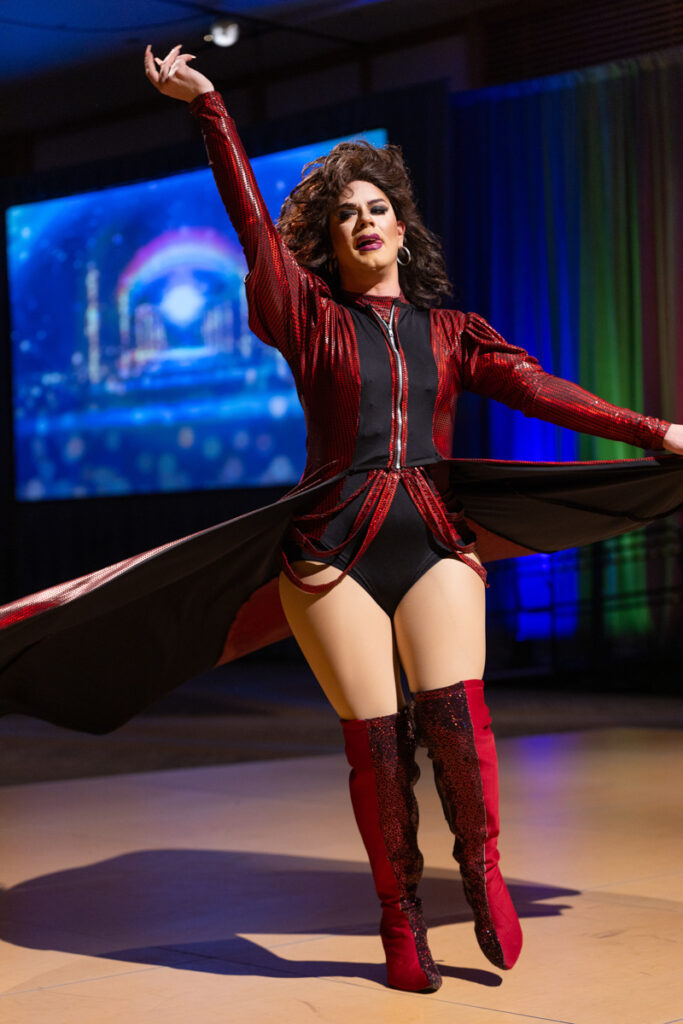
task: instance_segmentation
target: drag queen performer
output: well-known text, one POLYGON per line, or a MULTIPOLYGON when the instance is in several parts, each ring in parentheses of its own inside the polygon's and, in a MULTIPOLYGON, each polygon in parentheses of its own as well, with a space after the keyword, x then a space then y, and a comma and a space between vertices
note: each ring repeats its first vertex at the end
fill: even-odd
POLYGON ((382 908, 380 929, 390 986, 410 991, 436 991, 442 980, 431 956, 417 890, 422 870, 414 792, 416 736, 427 748, 484 955, 500 968, 511 968, 521 951, 522 931, 498 866, 498 793, 496 751, 483 693, 485 574, 481 559, 562 548, 610 536, 670 513, 683 504, 683 462, 670 456, 594 465, 550 466, 451 460, 455 408, 459 392, 467 388, 559 425, 650 448, 683 454, 683 427, 613 406, 543 371, 533 357, 504 341, 480 316, 436 308, 449 288, 439 243, 419 220, 399 150, 344 142, 314 164, 283 206, 279 233, 271 222, 235 128, 211 82, 187 65, 193 58, 175 47, 162 62, 146 50, 146 76, 160 92, 189 103, 203 134, 216 183, 246 255, 250 325, 260 340, 281 350, 292 371, 307 421, 307 463, 300 485, 273 505, 0 608, 0 710, 26 713, 95 733, 113 729, 160 694, 198 673, 292 632, 341 722, 349 761, 352 804, 382 908), (414 699, 406 706, 400 687, 402 665, 414 699))
POLYGON ((418 219, 399 152, 344 142, 313 165, 283 207, 278 234, 267 215, 233 125, 210 81, 187 66, 192 58, 175 47, 163 62, 146 53, 146 75, 161 92, 188 102, 201 127, 218 187, 245 250, 251 327, 262 340, 280 349, 291 367, 307 415, 309 467, 344 466, 346 476, 296 518, 284 544, 279 596, 291 630, 342 724, 351 772, 351 799, 382 907, 381 930, 390 986, 413 991, 435 991, 441 983, 430 953, 417 888, 423 863, 416 839, 418 813, 414 795, 416 732, 427 746, 482 951, 497 967, 510 969, 521 951, 522 931, 498 866, 498 791, 495 746, 483 693, 485 576, 472 534, 444 511, 430 468, 442 453, 450 456, 454 376, 465 386, 557 423, 654 448, 683 452, 683 428, 610 407, 570 384, 547 376, 526 353, 505 343, 480 317, 430 309, 449 288, 438 244, 418 219), (405 706, 399 684, 400 661, 415 701, 405 706))

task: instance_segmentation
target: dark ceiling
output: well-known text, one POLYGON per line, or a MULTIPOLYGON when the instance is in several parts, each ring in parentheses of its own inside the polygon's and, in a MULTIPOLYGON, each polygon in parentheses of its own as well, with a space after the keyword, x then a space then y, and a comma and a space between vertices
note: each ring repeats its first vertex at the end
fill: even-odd
MULTIPOLYGON (((197 0, 41 0, 1 0, 0 7, 3 47, 0 71, 3 99, 0 105, 0 135, 5 150, 20 137, 45 132, 71 132, 104 115, 124 120, 154 107, 154 97, 142 77, 142 53, 148 41, 162 55, 177 41, 198 56, 198 64, 222 91, 247 88, 253 93, 294 76, 356 63, 367 71, 374 57, 461 34, 467 37, 470 85, 485 85, 530 78, 683 44, 683 4, 678 0, 248 0, 204 3, 197 0), (241 35, 236 46, 223 49, 203 40, 218 16, 231 17, 239 23, 241 35)), ((368 70, 365 90, 378 88, 368 70)))
MULTIPOLYGON (((398 49, 465 31, 469 19, 495 9, 508 9, 530 0, 280 0, 244 0, 231 4, 193 0, 118 0, 115 4, 94 0, 16 0, 2 0, 0 13, 4 44, 0 72, 4 101, 0 106, 0 136, 11 138, 44 131, 73 131, 95 116, 136 116, 155 101, 142 76, 142 57, 145 45, 152 42, 156 54, 164 54, 176 41, 198 56, 198 65, 223 91, 276 82, 284 77, 369 59, 388 49, 398 49), (223 49, 203 40, 218 16, 234 18, 240 25, 240 39, 236 46, 223 49)), ((531 0, 547 6, 554 0, 531 0)))
MULTIPOLYGON (((0 7, 0 23, 3 27, 3 57, 0 67, 0 82, 17 82, 69 67, 97 64, 100 74, 107 74, 107 63, 129 56, 138 56, 146 43, 153 42, 159 50, 176 39, 196 50, 214 46, 202 42, 216 16, 233 16, 240 22, 243 39, 272 37, 284 54, 304 39, 323 48, 349 44, 363 48, 386 36, 417 31, 496 6, 509 6, 498 0, 331 0, 246 0, 229 4, 196 2, 192 0, 117 0, 116 4, 78 0, 35 0, 4 0, 0 7)), ((233 50, 223 50, 224 61, 235 60, 242 42, 233 50)))

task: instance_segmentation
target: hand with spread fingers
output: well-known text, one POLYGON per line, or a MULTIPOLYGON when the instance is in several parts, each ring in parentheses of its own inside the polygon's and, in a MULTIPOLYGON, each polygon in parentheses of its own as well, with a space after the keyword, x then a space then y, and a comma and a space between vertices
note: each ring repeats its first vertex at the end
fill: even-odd
POLYGON ((146 76, 160 93, 189 103, 201 94, 212 91, 214 87, 208 78, 187 65, 194 59, 194 55, 181 53, 182 46, 179 44, 173 48, 163 60, 154 57, 151 46, 147 46, 144 59, 146 76))

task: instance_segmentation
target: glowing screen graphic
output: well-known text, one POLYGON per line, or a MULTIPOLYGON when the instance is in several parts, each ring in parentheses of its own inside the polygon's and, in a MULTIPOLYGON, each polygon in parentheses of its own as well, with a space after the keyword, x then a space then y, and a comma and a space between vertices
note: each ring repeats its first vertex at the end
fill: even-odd
MULTIPOLYGON (((243 282, 246 264, 208 168, 158 180, 14 207, 6 210, 11 320, 16 497, 28 501, 94 496, 259 486, 296 482, 305 462, 305 427, 291 374, 283 358, 249 332, 243 282)), ((341 141, 336 139, 254 159, 253 166, 271 215, 276 218, 285 197, 300 179, 302 166, 341 141)), ((379 146, 386 142, 386 132, 379 129, 358 135, 379 146)))

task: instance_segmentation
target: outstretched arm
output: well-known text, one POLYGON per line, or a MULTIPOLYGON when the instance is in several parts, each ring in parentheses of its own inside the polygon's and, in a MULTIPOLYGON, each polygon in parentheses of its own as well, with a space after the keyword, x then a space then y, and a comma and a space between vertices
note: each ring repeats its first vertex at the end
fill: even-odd
POLYGON ((536 359, 520 348, 507 343, 484 319, 475 314, 465 316, 460 338, 462 383, 465 388, 496 399, 524 413, 577 431, 652 449, 665 449, 683 455, 683 427, 613 405, 573 383, 545 372, 536 359))
POLYGON ((162 62, 154 58, 150 46, 145 54, 145 71, 152 84, 162 93, 187 102, 202 131, 209 159, 222 200, 239 237, 249 269, 246 281, 250 327, 264 341, 279 348, 288 359, 304 348, 305 340, 315 329, 320 313, 319 292, 325 288, 322 282, 299 266, 276 230, 262 197, 234 123, 226 111, 222 99, 208 79, 189 66, 192 56, 175 47, 162 62))

